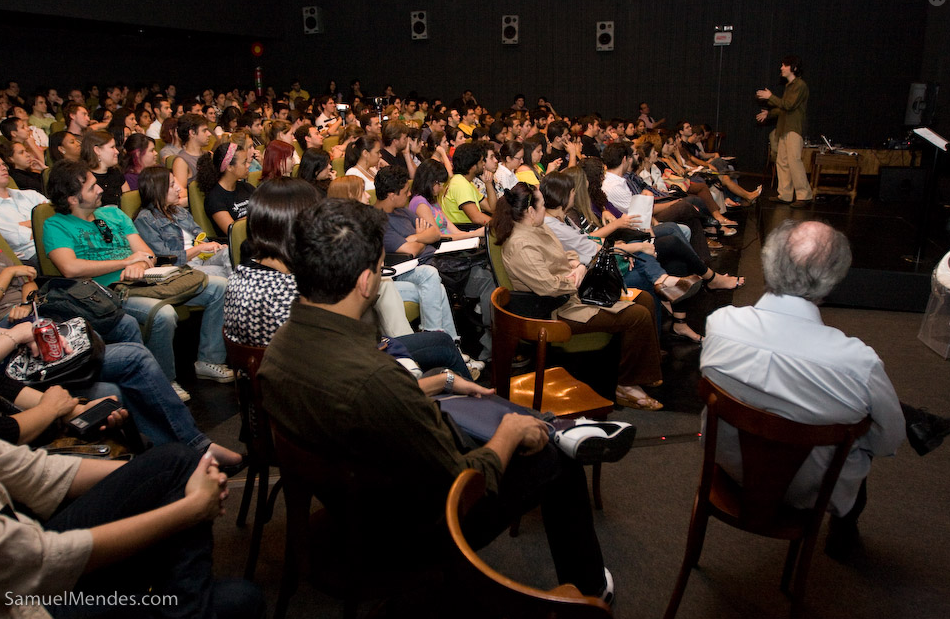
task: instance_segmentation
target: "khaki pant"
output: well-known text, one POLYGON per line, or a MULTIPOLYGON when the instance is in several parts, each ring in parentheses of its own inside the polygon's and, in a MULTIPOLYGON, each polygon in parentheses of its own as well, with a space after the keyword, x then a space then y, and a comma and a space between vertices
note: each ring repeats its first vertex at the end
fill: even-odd
POLYGON ((789 132, 779 138, 776 162, 776 169, 778 180, 778 197, 784 201, 801 200, 812 200, 812 192, 802 159, 803 143, 802 136, 794 132, 789 132))

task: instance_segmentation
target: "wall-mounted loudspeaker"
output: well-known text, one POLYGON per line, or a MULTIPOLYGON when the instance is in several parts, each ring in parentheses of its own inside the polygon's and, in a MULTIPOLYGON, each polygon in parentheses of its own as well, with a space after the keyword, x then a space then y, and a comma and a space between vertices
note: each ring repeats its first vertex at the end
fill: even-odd
POLYGON ((596 23, 596 51, 613 51, 614 47, 614 21, 603 21, 596 23))
POLYGON ((515 45, 519 43, 519 15, 502 15, 502 44, 515 45))
POLYGON ((320 7, 314 6, 302 7, 304 34, 323 34, 325 30, 323 11, 320 7))
POLYGON ((412 11, 410 15, 411 21, 411 40, 424 40, 428 39, 428 32, 426 11, 412 11))

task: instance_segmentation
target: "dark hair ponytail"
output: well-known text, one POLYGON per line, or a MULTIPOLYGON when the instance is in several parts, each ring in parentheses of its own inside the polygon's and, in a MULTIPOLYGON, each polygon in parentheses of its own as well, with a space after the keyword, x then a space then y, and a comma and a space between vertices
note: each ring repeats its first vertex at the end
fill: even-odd
POLYGON ((513 232, 515 223, 522 221, 528 208, 534 204, 533 188, 524 182, 519 182, 509 190, 505 190, 502 198, 498 200, 495 211, 489 224, 495 236, 495 244, 499 246, 506 242, 513 232))

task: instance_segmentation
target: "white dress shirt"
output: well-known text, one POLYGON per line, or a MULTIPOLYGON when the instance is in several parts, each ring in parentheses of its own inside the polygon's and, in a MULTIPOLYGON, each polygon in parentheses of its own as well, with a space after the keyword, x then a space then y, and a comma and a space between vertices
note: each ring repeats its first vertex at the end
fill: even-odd
POLYGON ((30 222, 33 206, 50 201, 41 194, 33 190, 26 190, 8 189, 10 198, 0 198, 0 233, 20 260, 24 261, 32 258, 36 252, 33 240, 31 227, 23 227, 20 222, 30 222))
MULTIPOLYGON (((905 424, 899 401, 880 359, 872 348, 834 328, 824 325, 817 305, 799 297, 766 293, 754 307, 723 307, 708 317, 700 364, 703 374, 738 399, 751 405, 798 422, 819 425, 858 422, 869 414, 873 422, 868 433, 856 441, 845 463, 831 498, 829 510, 838 515, 846 514, 853 505, 862 481, 868 474, 873 456, 892 455, 905 436, 905 424)), ((832 457, 833 447, 814 448, 792 482, 785 500, 791 505, 802 508, 813 506, 825 470, 832 457)), ((717 461, 729 475, 741 483, 741 457, 736 429, 721 422, 717 450, 717 461)))

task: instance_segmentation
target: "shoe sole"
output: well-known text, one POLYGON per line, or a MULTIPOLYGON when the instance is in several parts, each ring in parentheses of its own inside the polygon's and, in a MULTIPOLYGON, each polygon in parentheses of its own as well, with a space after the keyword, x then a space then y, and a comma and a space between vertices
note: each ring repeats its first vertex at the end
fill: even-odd
POLYGON ((229 383, 234 382, 235 379, 234 376, 228 377, 219 377, 204 375, 196 373, 196 378, 203 380, 209 380, 220 383, 229 383))
POLYGON ((618 434, 610 437, 589 437, 583 440, 577 447, 574 459, 583 464, 607 463, 619 461, 628 453, 636 436, 636 427, 631 425, 623 428, 618 434))

